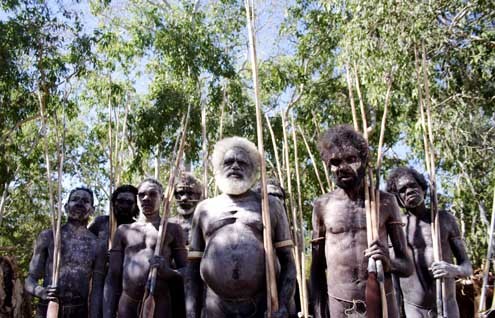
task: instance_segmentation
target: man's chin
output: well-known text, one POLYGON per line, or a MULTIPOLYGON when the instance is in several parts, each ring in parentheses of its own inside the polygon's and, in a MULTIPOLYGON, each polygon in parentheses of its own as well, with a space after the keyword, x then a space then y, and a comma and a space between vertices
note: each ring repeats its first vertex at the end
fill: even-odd
POLYGON ((255 177, 239 179, 240 178, 225 177, 221 175, 216 175, 216 182, 218 187, 222 193, 233 195, 237 195, 242 194, 248 191, 253 185, 255 181, 255 177))

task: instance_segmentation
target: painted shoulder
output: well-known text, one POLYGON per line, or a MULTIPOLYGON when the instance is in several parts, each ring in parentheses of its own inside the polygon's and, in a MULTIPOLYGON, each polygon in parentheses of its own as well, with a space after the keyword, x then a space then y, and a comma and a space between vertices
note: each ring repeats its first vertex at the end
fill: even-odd
POLYGON ((317 198, 314 203, 314 207, 316 208, 320 206, 326 205, 329 201, 339 199, 339 194, 341 191, 340 189, 336 189, 328 193, 326 193, 317 198))

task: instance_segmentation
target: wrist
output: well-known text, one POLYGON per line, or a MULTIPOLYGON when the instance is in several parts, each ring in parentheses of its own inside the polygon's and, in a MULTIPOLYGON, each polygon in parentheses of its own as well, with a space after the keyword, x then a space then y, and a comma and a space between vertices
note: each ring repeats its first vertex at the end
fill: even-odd
POLYGON ((33 293, 35 296, 43 299, 43 293, 45 289, 44 287, 38 285, 34 288, 33 293))

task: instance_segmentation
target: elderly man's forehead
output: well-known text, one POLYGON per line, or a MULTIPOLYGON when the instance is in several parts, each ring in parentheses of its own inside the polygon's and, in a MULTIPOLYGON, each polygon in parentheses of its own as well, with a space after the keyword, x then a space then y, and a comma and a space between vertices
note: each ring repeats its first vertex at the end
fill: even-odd
POLYGON ((248 159, 249 159, 249 153, 245 148, 237 146, 235 146, 226 151, 224 155, 224 159, 236 156, 236 157, 240 157, 242 156, 248 159))

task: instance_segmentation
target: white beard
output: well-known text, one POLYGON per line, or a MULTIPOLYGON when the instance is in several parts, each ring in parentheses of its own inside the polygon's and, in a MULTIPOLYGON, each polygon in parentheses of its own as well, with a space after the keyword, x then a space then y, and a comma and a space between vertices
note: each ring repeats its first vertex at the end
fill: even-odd
POLYGON ((248 191, 254 184, 256 180, 256 174, 252 174, 244 180, 240 180, 235 178, 229 178, 225 177, 225 175, 221 173, 216 173, 215 178, 216 184, 222 193, 233 195, 237 195, 242 194, 248 191))

